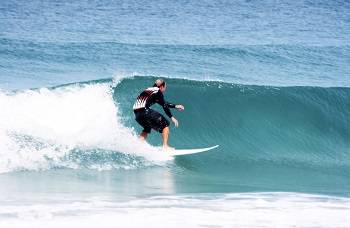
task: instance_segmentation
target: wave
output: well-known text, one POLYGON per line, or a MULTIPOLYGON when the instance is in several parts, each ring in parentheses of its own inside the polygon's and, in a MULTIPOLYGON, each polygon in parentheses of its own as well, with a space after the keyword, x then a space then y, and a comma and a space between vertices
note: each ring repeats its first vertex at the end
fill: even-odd
MULTIPOLYGON (((260 181, 264 173, 266 179, 284 179, 286 185, 291 185, 285 178, 290 176, 294 180, 296 176, 302 176, 297 180, 305 183, 323 181, 331 176, 334 180, 333 184, 348 183, 350 164, 350 88, 291 87, 255 86, 234 84, 221 82, 184 80, 180 79, 168 79, 168 89, 165 95, 169 101, 185 104, 185 112, 172 111, 180 122, 180 128, 176 129, 172 128, 170 141, 173 146, 181 148, 192 148, 208 146, 219 144, 218 150, 195 156, 176 159, 176 165, 228 180, 234 178, 245 183, 249 182, 260 181)), ((125 125, 140 130, 133 118, 133 114, 130 108, 141 88, 151 85, 155 79, 151 77, 135 77, 123 79, 114 89, 114 98, 118 103, 125 125)), ((154 134, 150 141, 155 144, 159 142, 158 134, 154 134)))
MULTIPOLYGON (((219 149, 198 155, 177 158, 170 164, 183 170, 202 174, 201 178, 215 178, 212 180, 242 185, 253 190, 257 186, 265 186, 259 190, 290 190, 290 186, 309 185, 321 193, 325 184, 331 186, 348 186, 350 166, 350 88, 344 88, 253 86, 211 81, 198 81, 168 78, 168 89, 165 95, 168 101, 185 104, 185 112, 172 111, 180 122, 180 127, 176 129, 171 127, 170 143, 177 148, 194 148, 220 144, 219 149)), ((108 79, 64 85, 58 87, 10 92, 0 92, 0 106, 5 107, 0 114, 0 172, 7 172, 19 170, 29 170, 48 169, 60 167, 98 169, 142 169, 149 166, 168 165, 171 158, 156 150, 161 141, 160 134, 152 133, 149 138, 150 145, 140 142, 136 137, 141 129, 135 121, 131 107, 140 90, 153 84, 155 77, 133 77, 122 79, 118 82, 108 79)))
POLYGON ((0 72, 5 78, 0 81, 0 85, 7 88, 19 88, 38 87, 50 85, 56 85, 83 80, 99 79, 103 75, 113 75, 117 70, 119 74, 130 75, 136 72, 140 75, 163 75, 180 78, 187 78, 191 80, 201 80, 222 81, 230 83, 253 85, 298 86, 313 86, 332 87, 343 86, 350 87, 349 72, 349 45, 333 46, 289 45, 282 44, 278 45, 171 45, 134 44, 111 42, 65 42, 61 43, 45 42, 33 42, 22 40, 0 38, 0 59, 1 63, 0 72))

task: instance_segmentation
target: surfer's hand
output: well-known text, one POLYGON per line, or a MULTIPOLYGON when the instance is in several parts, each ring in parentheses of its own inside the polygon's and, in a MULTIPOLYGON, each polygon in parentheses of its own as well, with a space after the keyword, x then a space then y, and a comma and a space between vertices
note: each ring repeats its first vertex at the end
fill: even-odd
POLYGON ((185 110, 184 109, 184 106, 180 104, 176 105, 175 104, 175 108, 181 111, 185 110))
POLYGON ((179 125, 178 120, 176 118, 172 117, 171 118, 171 119, 175 126, 178 127, 179 125))

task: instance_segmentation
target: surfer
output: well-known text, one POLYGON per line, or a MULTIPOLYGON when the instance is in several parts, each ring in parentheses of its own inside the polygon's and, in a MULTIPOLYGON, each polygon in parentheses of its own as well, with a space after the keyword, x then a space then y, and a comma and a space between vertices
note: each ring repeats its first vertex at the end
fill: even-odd
POLYGON ((163 146, 164 149, 171 149, 168 144, 169 130, 169 122, 163 115, 149 107, 156 103, 162 106, 165 113, 172 121, 177 128, 179 124, 178 121, 171 113, 170 108, 175 108, 181 111, 184 110, 184 106, 179 104, 173 104, 165 101, 163 94, 166 91, 167 85, 165 81, 161 79, 157 79, 152 87, 147 88, 138 96, 136 101, 133 106, 135 116, 135 120, 144 128, 140 135, 140 139, 145 140, 152 129, 162 134, 163 146))

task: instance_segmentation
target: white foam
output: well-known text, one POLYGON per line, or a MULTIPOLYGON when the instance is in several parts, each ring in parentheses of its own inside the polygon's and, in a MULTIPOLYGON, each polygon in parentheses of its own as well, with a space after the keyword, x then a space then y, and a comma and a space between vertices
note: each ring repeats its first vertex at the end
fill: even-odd
POLYGON ((251 194, 195 194, 184 196, 161 196, 119 201, 113 200, 89 199, 77 201, 65 199, 61 201, 41 202, 27 202, 23 204, 7 202, 3 202, 0 207, 0 227, 10 228, 15 227, 34 227, 38 228, 45 227, 87 227, 180 227, 300 227, 347 227, 350 223, 350 199, 333 197, 290 193, 257 193, 251 194))
POLYGON ((46 88, 35 90, 26 90, 11 94, 0 91, 0 173, 18 169, 45 169, 55 164, 73 148, 80 148, 93 149, 97 148, 116 151, 134 155, 142 156, 151 161, 160 161, 169 160, 171 157, 156 153, 156 149, 139 140, 132 129, 126 127, 121 123, 118 108, 113 101, 111 85, 107 84, 77 85, 67 86, 51 90, 46 88))

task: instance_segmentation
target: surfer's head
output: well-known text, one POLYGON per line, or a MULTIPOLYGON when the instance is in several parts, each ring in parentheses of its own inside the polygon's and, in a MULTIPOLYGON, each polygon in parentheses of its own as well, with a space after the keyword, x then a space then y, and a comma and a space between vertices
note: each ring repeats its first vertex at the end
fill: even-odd
POLYGON ((166 82, 162 79, 157 79, 154 84, 154 85, 152 86, 157 87, 162 91, 160 92, 164 92, 166 89, 166 82))

